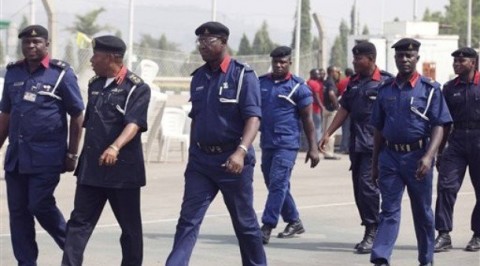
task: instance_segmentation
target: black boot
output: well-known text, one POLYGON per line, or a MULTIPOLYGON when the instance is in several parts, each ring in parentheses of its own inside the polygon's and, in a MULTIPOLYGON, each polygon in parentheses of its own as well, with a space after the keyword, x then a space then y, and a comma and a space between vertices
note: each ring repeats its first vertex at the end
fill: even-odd
POLYGON ((467 245, 465 249, 467 251, 476 251, 480 250, 480 236, 478 236, 474 235, 467 245))
POLYGON ((377 231, 377 226, 371 225, 372 226, 367 226, 365 230, 364 236, 361 242, 356 245, 355 247, 357 251, 357 253, 362 254, 366 254, 371 253, 372 248, 374 239, 375 239, 377 231))
POLYGON ((296 234, 301 234, 305 232, 305 230, 301 221, 302 220, 297 220, 299 221, 289 223, 284 230, 284 231, 278 234, 278 238, 290 238, 294 236, 296 234))
POLYGON ((451 238, 448 232, 445 232, 441 231, 443 232, 439 232, 439 234, 435 240, 434 248, 434 252, 440 252, 447 251, 452 248, 452 243, 451 238))
POLYGON ((262 234, 262 238, 263 244, 268 244, 269 242, 270 237, 272 229, 270 226, 266 225, 262 225, 261 230, 262 234))

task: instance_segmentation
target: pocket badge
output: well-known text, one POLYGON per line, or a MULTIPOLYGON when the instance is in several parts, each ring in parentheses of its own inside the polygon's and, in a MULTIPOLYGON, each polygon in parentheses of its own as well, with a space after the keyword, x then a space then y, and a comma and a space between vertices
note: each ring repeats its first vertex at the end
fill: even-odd
POLYGON ((32 102, 35 102, 37 94, 29 92, 25 92, 24 96, 23 97, 24 100, 32 102))

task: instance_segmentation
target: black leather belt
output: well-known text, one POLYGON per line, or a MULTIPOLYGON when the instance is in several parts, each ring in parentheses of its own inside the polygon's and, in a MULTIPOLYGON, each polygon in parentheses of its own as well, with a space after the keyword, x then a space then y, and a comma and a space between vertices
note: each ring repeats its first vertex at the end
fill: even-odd
POLYGON ((460 121, 458 122, 454 122, 454 128, 457 129, 480 129, 480 122, 478 121, 460 121))
POLYGON ((218 154, 230 151, 236 150, 240 142, 235 142, 217 145, 204 145, 198 142, 197 141, 197 145, 204 153, 209 154, 218 154))
POLYGON ((402 144, 392 143, 388 141, 386 141, 386 146, 390 149, 399 152, 409 152, 421 149, 427 146, 427 140, 424 140, 422 139, 418 141, 413 143, 402 144))

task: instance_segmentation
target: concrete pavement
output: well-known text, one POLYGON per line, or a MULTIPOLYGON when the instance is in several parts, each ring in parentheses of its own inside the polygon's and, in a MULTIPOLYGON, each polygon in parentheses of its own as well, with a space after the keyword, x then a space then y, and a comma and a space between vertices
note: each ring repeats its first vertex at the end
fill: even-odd
MULTIPOLYGON (((317 168, 311 169, 303 163, 306 154, 300 152, 293 172, 292 190, 306 229, 305 233, 293 239, 279 239, 274 236, 284 228, 285 224, 280 223, 278 228, 273 231, 270 243, 265 247, 269 264, 278 266, 297 265, 369 265, 369 255, 358 255, 353 253, 353 246, 363 237, 363 229, 360 225, 359 217, 354 203, 348 157, 344 155, 340 161, 321 161, 317 168)), ((144 265, 163 265, 171 248, 183 192, 183 172, 186 164, 180 162, 148 163, 148 177, 147 186, 142 189, 142 213, 144 224, 144 265)), ((202 226, 190 265, 207 266, 241 265, 239 250, 229 216, 219 194, 208 211, 202 226)), ((458 197, 455 211, 454 230, 452 234, 454 249, 448 252, 435 255, 435 266, 463 265, 468 266, 480 266, 480 253, 462 251, 471 236, 470 225, 470 217, 475 201, 475 195, 468 176, 458 197)), ((120 265, 121 253, 119 242, 120 231, 108 203, 86 249, 84 265, 120 265)), ((402 224, 392 259, 392 265, 398 266, 418 265, 417 258, 416 243, 408 197, 404 197, 402 212, 402 224)), ((0 266, 16 265, 11 248, 8 224, 8 214, 5 190, 5 181, 0 178, 0 266)), ((37 223, 37 239, 40 252, 38 262, 40 266, 60 265, 62 252, 37 223)), ((67 219, 72 211, 75 186, 75 178, 70 174, 65 174, 56 192, 57 202, 67 219)), ((260 218, 267 193, 258 163, 255 174, 255 207, 260 218)), ((174 155, 171 159, 180 159, 174 155)))

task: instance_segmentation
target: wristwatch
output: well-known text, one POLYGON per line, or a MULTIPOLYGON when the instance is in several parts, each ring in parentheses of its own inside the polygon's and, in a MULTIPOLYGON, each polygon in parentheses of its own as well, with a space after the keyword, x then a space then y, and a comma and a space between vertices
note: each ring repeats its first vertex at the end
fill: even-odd
POLYGON ((76 154, 68 153, 66 154, 67 158, 68 158, 72 160, 76 160, 80 157, 76 154))

